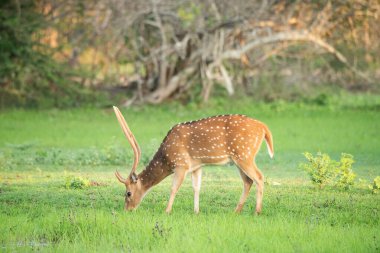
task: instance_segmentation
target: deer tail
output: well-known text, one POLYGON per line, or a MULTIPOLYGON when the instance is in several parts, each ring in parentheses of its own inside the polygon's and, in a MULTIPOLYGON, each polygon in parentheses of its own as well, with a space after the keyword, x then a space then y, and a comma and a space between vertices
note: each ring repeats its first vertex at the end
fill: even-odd
POLYGON ((269 129, 265 124, 264 126, 265 138, 267 146, 269 156, 270 156, 272 159, 274 155, 273 140, 272 135, 269 129))

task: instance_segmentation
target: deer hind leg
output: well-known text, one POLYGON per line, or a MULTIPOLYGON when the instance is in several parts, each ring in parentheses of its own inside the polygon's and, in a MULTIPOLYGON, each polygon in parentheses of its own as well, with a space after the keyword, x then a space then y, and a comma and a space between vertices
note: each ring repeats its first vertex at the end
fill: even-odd
POLYGON ((186 169, 182 168, 176 168, 174 173, 173 180, 172 184, 171 191, 168 204, 166 209, 166 213, 170 213, 171 212, 173 203, 177 192, 183 182, 186 175, 186 169))
POLYGON ((236 213, 240 213, 249 194, 253 181, 253 180, 248 177, 242 170, 243 169, 238 168, 239 170, 240 175, 243 181, 243 191, 238 204, 235 210, 236 213))
POLYGON ((197 215, 199 212, 199 197, 201 185, 201 183, 202 169, 200 168, 192 172, 192 184, 194 192, 194 211, 197 215))
POLYGON ((259 169, 257 168, 256 164, 254 164, 255 170, 254 169, 255 176, 255 180, 257 185, 256 200, 256 211, 255 209, 256 214, 260 214, 262 210, 262 205, 264 186, 264 179, 263 175, 259 169))
POLYGON ((256 183, 256 188, 257 186, 256 193, 256 208, 255 210, 256 214, 260 214, 262 210, 262 203, 264 187, 264 180, 263 175, 259 169, 257 167, 254 161, 251 162, 238 160, 234 162, 238 165, 238 166, 244 173, 247 176, 256 183))

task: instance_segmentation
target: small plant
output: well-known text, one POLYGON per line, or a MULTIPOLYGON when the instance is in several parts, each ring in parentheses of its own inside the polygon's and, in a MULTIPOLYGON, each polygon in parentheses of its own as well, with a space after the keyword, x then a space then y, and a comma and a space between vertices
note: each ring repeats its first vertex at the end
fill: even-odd
POLYGON ((162 224, 160 224, 157 220, 154 227, 152 230, 153 237, 158 238, 163 238, 166 242, 169 236, 171 231, 171 227, 167 228, 162 224))
POLYGON ((317 185, 320 189, 331 182, 335 178, 336 174, 336 168, 338 163, 330 158, 327 154, 323 154, 319 152, 314 156, 310 153, 307 152, 303 154, 308 161, 308 163, 304 163, 300 164, 300 168, 307 172, 312 182, 317 185))
POLYGON ((309 162, 300 164, 300 168, 307 172, 312 182, 320 188, 322 188, 327 185, 331 185, 348 190, 347 189, 351 188, 355 181, 356 175, 352 170, 352 165, 354 162, 352 155, 343 153, 341 157, 339 162, 331 159, 329 155, 318 152, 315 157, 310 153, 306 152, 304 155, 309 162))
POLYGON ((378 177, 374 178, 373 183, 372 185, 369 185, 369 187, 375 195, 376 194, 380 192, 380 176, 376 176, 378 177))
POLYGON ((353 156, 352 155, 343 153, 340 160, 339 165, 337 168, 337 181, 335 182, 336 186, 337 186, 344 189, 350 189, 354 184, 354 180, 355 182, 356 175, 352 170, 352 165, 354 162, 353 156))
POLYGON ((81 177, 79 177, 67 176, 65 182, 65 187, 68 189, 82 189, 86 188, 90 186, 90 181, 81 177))

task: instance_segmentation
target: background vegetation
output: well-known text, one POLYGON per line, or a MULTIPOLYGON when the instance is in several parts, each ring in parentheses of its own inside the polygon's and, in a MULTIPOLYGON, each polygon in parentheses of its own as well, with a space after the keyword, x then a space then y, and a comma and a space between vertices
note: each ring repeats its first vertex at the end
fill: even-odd
POLYGON ((173 1, 169 0, 135 1, 66 1, 5 0, 0 3, 0 104, 2 108, 12 106, 35 107, 68 107, 88 105, 102 106, 116 103, 125 105, 162 102, 175 99, 183 103, 207 101, 212 96, 253 97, 257 100, 272 101, 279 99, 293 100, 325 93, 335 93, 341 90, 378 92, 380 75, 379 60, 380 48, 379 43, 380 5, 377 0, 323 1, 230 1, 173 1))

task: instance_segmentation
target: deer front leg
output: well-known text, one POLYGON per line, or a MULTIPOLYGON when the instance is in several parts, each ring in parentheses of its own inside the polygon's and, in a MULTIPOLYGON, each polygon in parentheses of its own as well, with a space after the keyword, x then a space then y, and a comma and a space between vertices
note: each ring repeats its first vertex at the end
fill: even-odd
POLYGON ((194 211, 197 215, 199 212, 199 197, 201 185, 201 183, 202 169, 200 168, 192 172, 192 182, 194 193, 194 211))
POLYGON ((166 213, 170 213, 172 209, 173 201, 174 203, 175 196, 185 177, 186 175, 186 170, 182 168, 176 168, 174 174, 173 179, 170 196, 168 204, 166 209, 166 213))

